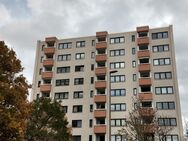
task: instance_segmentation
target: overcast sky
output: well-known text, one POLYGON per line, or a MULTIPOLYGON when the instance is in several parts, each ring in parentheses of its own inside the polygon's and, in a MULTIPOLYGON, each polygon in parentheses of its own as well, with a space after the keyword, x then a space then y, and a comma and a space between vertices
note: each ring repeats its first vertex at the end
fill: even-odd
POLYGON ((45 37, 50 36, 55 36, 59 38, 75 37, 80 36, 95 35, 95 31, 101 31, 106 30, 110 33, 136 30, 136 27, 142 25, 148 25, 152 28, 163 26, 167 26, 173 23, 177 65, 180 96, 183 116, 188 117, 188 56, 188 34, 188 0, 0 0, 0 40, 3 40, 17 52, 18 58, 22 59, 22 64, 25 68, 24 73, 30 83, 32 82, 36 46, 37 40, 44 40, 45 37))

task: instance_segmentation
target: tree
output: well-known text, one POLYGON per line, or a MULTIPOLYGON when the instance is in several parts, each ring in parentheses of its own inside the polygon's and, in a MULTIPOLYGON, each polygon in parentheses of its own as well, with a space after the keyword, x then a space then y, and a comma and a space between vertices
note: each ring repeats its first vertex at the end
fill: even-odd
POLYGON ((40 98, 36 100, 35 100, 32 105, 33 109, 31 116, 28 121, 28 126, 26 134, 26 140, 29 141, 34 141, 32 140, 39 141, 69 141, 71 136, 71 130, 68 126, 68 122, 65 116, 65 114, 61 105, 59 102, 55 101, 52 102, 49 98, 40 98))
POLYGON ((1 42, 0 40, 0 139, 4 141, 23 141, 26 128, 26 119, 27 119, 29 115, 30 107, 29 103, 27 100, 28 90, 29 86, 26 80, 26 79, 21 73, 23 69, 21 65, 21 60, 17 59, 16 54, 13 49, 9 49, 2 40, 1 42))
POLYGON ((168 126, 161 126, 158 120, 158 118, 166 118, 165 116, 161 116, 157 114, 157 110, 153 108, 149 107, 143 107, 141 106, 143 101, 141 100, 135 99, 137 100, 133 100, 134 105, 134 109, 133 110, 129 112, 129 117, 126 122, 128 124, 120 130, 119 129, 119 134, 123 135, 124 136, 130 141, 136 140, 137 141, 152 141, 157 140, 161 141, 165 140, 165 136, 171 131, 173 130, 173 128, 168 126))

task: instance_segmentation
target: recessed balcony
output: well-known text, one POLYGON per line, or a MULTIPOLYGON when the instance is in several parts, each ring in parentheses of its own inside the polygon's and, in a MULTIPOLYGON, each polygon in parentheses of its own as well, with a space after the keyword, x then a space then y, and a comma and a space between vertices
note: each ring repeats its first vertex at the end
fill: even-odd
POLYGON ((44 85, 40 85, 40 91, 43 92, 50 92, 51 90, 51 84, 42 84, 44 85))
POLYGON ((95 57, 96 62, 106 61, 107 59, 107 55, 105 54, 101 54, 103 55, 96 55, 96 59, 95 57))
POLYGON ((143 51, 138 51, 138 55, 137 53, 138 57, 139 58, 146 57, 150 57, 150 53, 149 50, 141 50, 143 51))
POLYGON ((94 133, 97 134, 105 134, 106 132, 106 125, 97 125, 95 126, 94 127, 94 133))
POLYGON ((53 77, 53 72, 43 72, 41 73, 42 79, 49 79, 53 77))
POLYGON ((99 68, 95 68, 95 74, 98 76, 102 75, 106 75, 107 71, 107 68, 105 67, 97 67, 99 68))
POLYGON ((151 79, 152 78, 140 78, 139 81, 139 85, 142 86, 147 85, 151 85, 152 84, 151 79))
POLYGON ((144 93, 139 93, 139 100, 143 101, 148 100, 153 100, 153 96, 151 92, 148 92, 144 93))
POLYGON ((95 103, 100 102, 106 102, 106 95, 95 95, 94 97, 94 101, 95 103))
POLYGON ((107 82, 105 81, 96 81, 95 83, 95 87, 96 89, 101 88, 106 88, 107 84, 107 82))
POLYGON ((137 38, 137 43, 139 46, 142 45, 148 45, 149 43, 149 37, 141 37, 137 38))
POLYGON ((149 30, 149 26, 139 26, 141 27, 137 27, 136 29, 138 33, 141 32, 148 32, 149 30))
POLYGON ((151 124, 149 125, 142 125, 145 127, 143 129, 145 133, 155 133, 156 129, 157 128, 153 125, 151 124))
POLYGON ((155 112, 153 108, 142 108, 140 109, 139 110, 139 114, 142 116, 146 117, 150 117, 154 116, 155 112))
POLYGON ((106 110, 95 110, 94 113, 94 117, 97 118, 101 118, 99 117, 103 118, 101 117, 106 117, 106 110))
POLYGON ((49 46, 54 46, 54 44, 57 39, 56 37, 47 37, 46 36, 45 41, 48 45, 49 46))
POLYGON ((100 36, 105 37, 109 34, 108 33, 107 31, 99 31, 101 32, 96 32, 96 36, 98 37, 102 37, 100 36))
POLYGON ((54 64, 54 60, 50 59, 45 60, 43 62, 43 66, 53 66, 54 64))
POLYGON ((139 72, 148 71, 150 71, 150 64, 140 64, 138 68, 139 70, 139 72))
POLYGON ((44 53, 47 54, 54 54, 55 52, 55 48, 53 47, 47 47, 49 48, 44 48, 44 53))
POLYGON ((100 43, 96 43, 96 49, 106 49, 107 47, 107 42, 98 42, 100 43))

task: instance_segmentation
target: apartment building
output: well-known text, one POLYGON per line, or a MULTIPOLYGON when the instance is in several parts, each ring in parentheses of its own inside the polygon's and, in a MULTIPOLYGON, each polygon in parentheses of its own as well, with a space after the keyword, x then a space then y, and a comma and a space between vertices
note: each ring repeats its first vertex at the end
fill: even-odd
POLYGON ((55 37, 48 37, 43 41, 37 41, 35 68, 33 83, 33 100, 39 97, 48 97, 52 99, 61 100, 69 122, 72 127, 73 141, 126 141, 125 137, 118 134, 118 130, 124 126, 129 115, 128 112, 134 108, 132 98, 136 97, 142 100, 142 107, 152 109, 157 109, 158 113, 166 117, 157 119, 161 125, 170 126, 174 129, 166 137, 166 141, 183 141, 183 133, 178 88, 176 66, 172 26, 151 29, 147 26, 137 27, 135 31, 109 34, 107 31, 97 32, 95 36, 91 36, 65 39, 58 39, 55 37))

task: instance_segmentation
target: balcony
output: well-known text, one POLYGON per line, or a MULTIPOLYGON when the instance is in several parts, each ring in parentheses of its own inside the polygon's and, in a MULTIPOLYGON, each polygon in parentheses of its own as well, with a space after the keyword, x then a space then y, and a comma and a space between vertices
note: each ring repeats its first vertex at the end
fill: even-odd
POLYGON ((106 110, 95 110, 94 112, 94 116, 95 118, 99 118, 106 117, 106 110))
POLYGON ((106 102, 106 95, 96 95, 94 96, 94 100, 95 104, 97 102, 106 102))
POLYGON ((102 75, 106 75, 107 69, 106 67, 97 67, 99 68, 95 68, 95 74, 98 76, 102 75))
POLYGON ((150 57, 150 54, 149 50, 144 50, 142 51, 138 51, 137 56, 138 54, 138 58, 146 57, 150 57))
POLYGON ((150 117, 154 116, 155 112, 153 108, 142 108, 140 109, 139 110, 139 114, 142 116, 146 117, 150 117))
POLYGON ((148 32, 149 30, 149 26, 139 26, 141 27, 137 27, 136 29, 138 33, 141 32, 148 32))
POLYGON ((146 100, 153 100, 153 96, 152 93, 148 92, 144 93, 139 93, 139 100, 143 101, 146 100))
POLYGON ((96 89, 101 88, 106 88, 107 82, 105 81, 96 81, 95 83, 95 87, 96 89))
POLYGON ((53 77, 53 72, 42 72, 41 77, 42 75, 42 79, 49 79, 53 77))
POLYGON ((43 62, 43 66, 53 66, 54 62, 54 60, 50 59, 45 60, 43 62))
POLYGON ((150 71, 150 64, 140 64, 138 68, 139 70, 139 72, 148 71, 150 71))
POLYGON ((106 49, 107 47, 107 42, 98 42, 100 43, 96 43, 96 49, 106 49))
POLYGON ((53 47, 47 47, 49 48, 44 48, 44 53, 47 54, 54 54, 55 52, 55 48, 53 47))
POLYGON ((44 85, 40 85, 40 91, 43 92, 50 92, 51 90, 51 84, 42 84, 44 85))
POLYGON ((97 134, 105 134, 106 132, 106 125, 97 125, 95 126, 94 127, 94 133, 97 134))
POLYGON ((155 133, 156 129, 156 127, 155 126, 150 124, 151 125, 142 125, 145 127, 143 129, 145 133, 155 133))
POLYGON ((139 81, 139 85, 142 86, 147 85, 151 85, 152 84, 151 79, 152 78, 140 78, 139 81))
POLYGON ((106 61, 107 59, 107 55, 105 54, 101 54, 103 55, 96 55, 96 59, 95 57, 96 62, 106 61))
POLYGON ((101 32, 96 32, 96 36, 99 37, 105 37, 109 34, 108 33, 107 31, 99 31, 101 32))
POLYGON ((48 45, 49 46, 54 46, 54 44, 57 39, 56 37, 47 37, 46 36, 45 41, 48 45))
POLYGON ((141 37, 137 38, 137 43, 139 46, 142 45, 148 45, 149 43, 149 37, 141 37))

